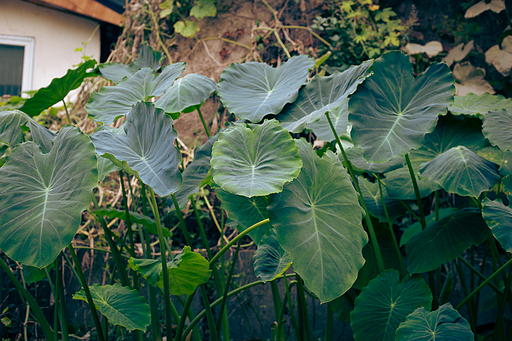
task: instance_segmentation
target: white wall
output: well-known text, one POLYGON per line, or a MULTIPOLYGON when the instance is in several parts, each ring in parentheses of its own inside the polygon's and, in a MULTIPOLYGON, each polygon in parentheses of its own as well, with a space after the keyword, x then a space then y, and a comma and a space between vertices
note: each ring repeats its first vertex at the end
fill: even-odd
MULTIPOLYGON (((33 75, 31 90, 36 90, 42 87, 48 86, 53 78, 62 77, 71 68, 81 61, 82 52, 74 52, 75 49, 82 46, 82 42, 87 41, 98 25, 97 21, 40 6, 20 0, 0 0, 0 35, 32 37, 35 41, 33 75)), ((93 57, 99 61, 100 51, 100 38, 98 29, 86 47, 85 54, 93 57)))

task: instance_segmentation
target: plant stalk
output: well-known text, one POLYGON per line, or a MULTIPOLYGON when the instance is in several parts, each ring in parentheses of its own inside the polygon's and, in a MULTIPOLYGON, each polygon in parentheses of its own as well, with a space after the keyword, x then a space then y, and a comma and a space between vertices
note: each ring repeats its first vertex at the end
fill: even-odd
POLYGON ((211 135, 208 128, 201 111, 199 107, 196 108, 196 109, 198 113, 204 128, 208 138, 212 137, 211 136, 211 135))

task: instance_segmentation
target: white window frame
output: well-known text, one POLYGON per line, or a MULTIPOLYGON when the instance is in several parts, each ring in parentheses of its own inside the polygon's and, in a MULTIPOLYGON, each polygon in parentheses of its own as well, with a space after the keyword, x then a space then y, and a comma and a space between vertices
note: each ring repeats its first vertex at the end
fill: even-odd
POLYGON ((0 44, 3 45, 24 46, 24 55, 22 77, 22 84, 21 89, 22 93, 22 97, 27 97, 29 96, 23 92, 33 90, 33 74, 35 42, 35 38, 22 36, 2 35, 0 33, 0 44))

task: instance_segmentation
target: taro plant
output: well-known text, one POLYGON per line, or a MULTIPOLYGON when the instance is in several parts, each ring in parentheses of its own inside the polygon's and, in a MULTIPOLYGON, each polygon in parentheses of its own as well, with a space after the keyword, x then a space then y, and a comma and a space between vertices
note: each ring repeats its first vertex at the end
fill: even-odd
POLYGON ((101 64, 97 71, 115 84, 92 95, 86 110, 100 126, 90 137, 67 125, 57 133, 50 132, 21 110, 0 112, 0 134, 4 162, 0 169, 0 249, 15 262, 45 270, 56 298, 55 324, 51 327, 38 304, 3 259, 0 264, 28 302, 47 339, 69 339, 58 257, 73 256, 69 263, 83 287, 73 298, 89 303, 98 339, 107 340, 109 325, 122 326, 137 339, 231 339, 226 307, 227 297, 269 281, 276 315, 271 338, 312 340, 306 294, 327 305, 325 340, 334 338, 334 318, 349 321, 355 340, 471 340, 483 337, 501 341, 512 338, 508 317, 511 307, 512 253, 509 196, 512 187, 510 121, 511 100, 490 95, 454 97, 453 76, 445 63, 434 63, 416 78, 408 57, 400 52, 390 52, 340 73, 308 79, 316 61, 304 56, 294 56, 277 68, 261 63, 232 64, 224 71, 218 84, 198 74, 181 75, 185 67, 182 62, 162 67, 160 54, 145 47, 133 65, 101 64), (92 198, 93 206, 89 209, 102 227, 116 268, 110 285, 88 285, 71 242, 80 225, 81 212, 89 207, 92 198), (204 186, 212 188, 222 205, 222 224, 227 213, 239 232, 230 239, 224 236, 220 249, 211 247, 194 199, 204 186), (183 168, 173 118, 198 111, 209 139, 195 150, 193 161, 183 168), (204 101, 214 93, 239 120, 212 136, 200 110, 204 101), (259 280, 231 290, 236 261, 244 235, 255 243, 254 270, 259 280), (120 173, 124 210, 99 207, 93 188, 110 172, 120 173), (162 202, 175 212, 187 244, 172 253, 172 234, 162 223, 162 202), (190 201, 206 254, 192 251, 192 240, 181 209, 190 201), (479 335, 479 310, 484 299, 487 307, 496 311, 495 327, 489 335, 479 335), (293 138, 307 130, 328 143, 317 151, 306 138, 293 138), (126 222, 126 234, 116 235, 105 219, 120 218, 126 222), (195 313, 190 307, 198 290, 205 310, 195 313), (235 248, 233 260, 226 270, 222 261, 228 249, 235 248), (139 189, 125 189, 124 177, 137 178, 139 189), (212 278, 216 300, 211 303, 206 283, 212 278), (290 309, 292 332, 287 336, 285 310, 290 309), (159 257, 152 257, 150 240, 158 241, 159 257), (136 232, 142 245, 142 257, 135 251, 136 232), (206 317, 208 330, 200 330, 197 323, 206 317), (458 283, 462 289, 462 299, 452 294, 458 283), (123 116, 125 121, 117 128, 108 126, 123 116), (148 287, 147 304, 141 290, 143 284, 148 287), (286 292, 280 292, 277 282, 282 280, 286 292), (98 310, 107 323, 100 324, 98 310), (129 206, 128 195, 137 197, 129 206), (55 277, 47 270, 54 264, 55 277), (482 288, 491 290, 486 299, 482 288))

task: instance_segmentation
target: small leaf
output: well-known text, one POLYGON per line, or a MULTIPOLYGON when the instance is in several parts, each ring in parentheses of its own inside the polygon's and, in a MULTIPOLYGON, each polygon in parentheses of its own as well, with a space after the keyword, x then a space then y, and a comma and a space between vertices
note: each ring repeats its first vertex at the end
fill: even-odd
POLYGON ((407 276, 400 282, 398 270, 386 270, 373 280, 362 290, 360 294, 355 300, 354 309, 351 313, 351 326, 354 333, 354 337, 356 341, 366 341, 370 340, 395 341, 395 332, 401 322, 405 321, 407 315, 413 312, 420 307, 431 308, 432 294, 428 286, 420 276, 407 276))
POLYGON ((194 37, 196 33, 200 30, 197 26, 196 22, 195 22, 187 20, 183 21, 177 21, 173 26, 176 32, 180 34, 185 37, 190 38, 194 37))
POLYGON ((483 0, 479 2, 472 6, 467 9, 465 14, 465 18, 472 18, 477 16, 485 11, 490 10, 495 11, 493 12, 498 13, 500 12, 506 8, 505 4, 503 0, 492 0, 489 2, 483 0))
POLYGON ((94 68, 96 61, 91 59, 85 62, 75 69, 69 69, 64 77, 53 79, 48 87, 42 88, 37 91, 34 96, 26 100, 24 105, 20 110, 32 117, 40 114, 44 110, 63 100, 71 90, 77 89, 82 83, 85 78, 96 76, 95 72, 88 72, 89 69, 94 68))
POLYGON ((401 323, 396 331, 396 341, 407 341, 411 340, 420 341, 473 341, 475 337, 467 320, 462 317, 457 311, 453 309, 450 302, 439 307, 436 311, 430 312, 426 311, 424 307, 420 307, 412 313, 408 315, 405 321, 401 323))
POLYGON ((512 209, 504 205, 498 201, 492 201, 488 199, 484 199, 482 203, 483 205, 482 215, 487 225, 491 230, 494 236, 500 243, 506 252, 512 252, 512 209))
POLYGON ((307 81, 309 71, 315 63, 313 59, 303 55, 291 58, 276 69, 263 63, 252 62, 241 64, 233 64, 224 70, 221 76, 217 91, 224 106, 238 117, 256 123, 260 122, 266 115, 279 113, 286 103, 292 103, 297 97, 299 88, 307 81))
POLYGON ((242 123, 235 123, 224 131, 219 134, 219 139, 214 145, 212 153, 211 165, 213 170, 213 179, 222 189, 234 194, 250 197, 255 196, 261 196, 282 191, 283 185, 297 177, 302 165, 298 148, 288 132, 284 130, 276 120, 267 120, 261 125, 255 126, 253 131, 242 123), (280 146, 276 151, 275 146, 280 146))
POLYGON ((270 229, 263 237, 253 257, 254 269, 255 274, 261 281, 265 283, 269 281, 272 281, 283 274, 288 269, 292 263, 292 261, 288 253, 282 249, 278 241, 278 238, 275 229, 270 229))
MULTIPOLYGON (((129 330, 140 330, 145 331, 151 322, 150 308, 143 297, 139 295, 138 291, 122 286, 118 284, 104 286, 94 285, 89 287, 95 306, 102 314, 106 316, 110 323, 122 326, 129 330)), ((87 301, 84 291, 81 290, 74 294, 73 299, 87 301)))
POLYGON ((196 0, 190 12, 190 16, 194 16, 195 17, 199 20, 201 20, 205 17, 214 17, 217 13, 217 9, 215 4, 215 0, 196 0))
POLYGON ((438 41, 432 41, 422 45, 413 43, 409 43, 402 49, 409 55, 413 55, 425 53, 430 58, 434 57, 443 51, 443 47, 441 43, 438 41))
POLYGON ((405 248, 408 260, 408 266, 407 268, 410 273, 423 273, 436 269, 442 264, 453 260, 459 256, 468 248, 472 245, 478 246, 488 238, 490 232, 482 217, 479 209, 473 208, 465 208, 441 219, 413 237, 405 244, 405 248))
POLYGON ((466 44, 462 43, 456 46, 449 51, 448 55, 444 58, 442 59, 448 64, 446 65, 450 66, 455 62, 457 62, 463 60, 474 47, 474 41, 472 40, 466 44))

